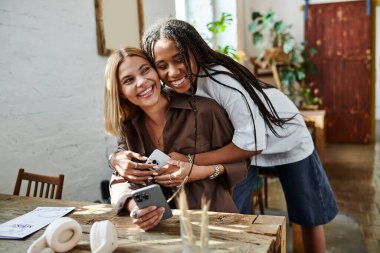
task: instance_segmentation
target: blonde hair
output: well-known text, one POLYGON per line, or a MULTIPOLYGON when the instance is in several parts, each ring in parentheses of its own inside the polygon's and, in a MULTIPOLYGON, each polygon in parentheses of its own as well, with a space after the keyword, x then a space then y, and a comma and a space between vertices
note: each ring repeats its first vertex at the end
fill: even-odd
POLYGON ((138 107, 127 100, 122 98, 120 92, 120 85, 118 75, 118 70, 121 63, 128 57, 137 56, 145 59, 150 62, 144 51, 138 48, 132 47, 126 47, 113 52, 108 59, 105 71, 105 75, 104 80, 105 84, 104 95, 104 125, 106 132, 114 136, 121 136, 122 130, 123 122, 132 118, 138 107))

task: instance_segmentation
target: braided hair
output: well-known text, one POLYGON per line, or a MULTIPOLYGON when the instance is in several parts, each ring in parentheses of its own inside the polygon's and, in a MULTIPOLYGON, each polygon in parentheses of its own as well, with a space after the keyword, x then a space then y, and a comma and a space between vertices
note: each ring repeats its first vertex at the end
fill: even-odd
MULTIPOLYGON (((156 42, 161 39, 167 38, 173 40, 176 46, 178 51, 182 58, 186 67, 191 86, 191 90, 194 94, 194 80, 191 68, 189 52, 193 55, 195 60, 198 65, 206 73, 201 77, 208 77, 221 85, 234 89, 234 88, 222 83, 214 78, 215 75, 221 74, 230 76, 239 82, 248 93, 253 101, 257 106, 266 124, 275 136, 280 137, 274 128, 274 125, 282 128, 284 124, 291 120, 294 116, 290 118, 280 118, 270 100, 263 89, 274 88, 274 87, 259 80, 245 67, 229 57, 213 50, 204 40, 195 28, 187 22, 176 19, 164 19, 154 25, 144 34, 141 46, 147 54, 151 61, 154 62, 154 56, 153 49, 156 42), (213 71, 212 66, 221 65, 230 71, 213 71), (265 103, 261 100, 260 96, 264 97, 265 103)), ((253 117, 251 112, 252 120, 253 117)), ((236 89, 238 92, 242 93, 236 89)))

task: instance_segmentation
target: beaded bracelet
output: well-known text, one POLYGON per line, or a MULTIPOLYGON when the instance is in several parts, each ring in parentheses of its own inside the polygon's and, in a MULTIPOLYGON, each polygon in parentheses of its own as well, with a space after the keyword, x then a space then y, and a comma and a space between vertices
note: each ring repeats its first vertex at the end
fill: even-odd
POLYGON ((217 178, 220 172, 220 169, 218 165, 211 165, 213 166, 215 171, 214 172, 210 177, 209 175, 209 179, 211 179, 211 180, 216 178, 216 176, 217 178))
POLYGON ((189 163, 191 163, 192 165, 193 161, 192 157, 189 153, 188 156, 187 154, 189 163))

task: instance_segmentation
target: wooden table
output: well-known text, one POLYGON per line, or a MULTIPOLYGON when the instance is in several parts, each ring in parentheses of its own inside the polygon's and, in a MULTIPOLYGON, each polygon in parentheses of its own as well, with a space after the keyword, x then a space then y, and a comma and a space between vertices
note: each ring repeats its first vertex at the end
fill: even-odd
POLYGON ((304 117, 305 121, 310 121, 314 122, 315 126, 315 143, 316 149, 322 163, 324 164, 325 160, 325 110, 301 110, 300 112, 303 117, 304 117))
MULTIPOLYGON (((179 210, 173 210, 174 214, 173 218, 161 222, 161 224, 153 230, 148 232, 139 231, 131 222, 131 218, 127 216, 117 216, 110 205, 85 202, 62 200, 56 200, 16 196, 0 194, 0 224, 28 212, 39 206, 73 206, 77 208, 68 215, 77 221, 81 224, 83 231, 82 239, 76 247, 69 252, 90 252, 89 233, 93 222, 107 219, 113 222, 117 229, 119 246, 115 252, 181 252, 181 247, 179 221, 179 210)), ((266 252, 286 252, 286 220, 284 216, 253 215, 249 215, 209 212, 209 225, 210 239, 209 244, 210 252, 253 252, 257 253, 266 252)), ((26 252, 30 244, 36 239, 41 236, 45 229, 43 229, 23 240, 0 240, 0 252, 26 252)), ((190 211, 194 232, 199 239, 200 226, 199 228, 200 215, 200 211, 190 211)))

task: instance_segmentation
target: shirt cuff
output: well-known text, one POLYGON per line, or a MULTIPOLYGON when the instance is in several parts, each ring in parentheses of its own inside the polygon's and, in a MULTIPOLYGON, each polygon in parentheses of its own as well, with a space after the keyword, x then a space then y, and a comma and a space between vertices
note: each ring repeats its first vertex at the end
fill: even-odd
POLYGON ((232 143, 241 149, 250 151, 263 150, 267 147, 266 146, 265 140, 260 140, 257 135, 257 145, 255 144, 254 137, 246 134, 241 133, 237 133, 235 132, 233 136, 232 143), (246 141, 249 140, 251 141, 246 141))
POLYGON ((113 175, 111 179, 110 187, 111 205, 118 215, 123 212, 127 211, 128 212, 125 205, 128 200, 128 199, 132 197, 131 192, 130 186, 131 186, 129 182, 127 182, 124 178, 117 176, 113 175))

